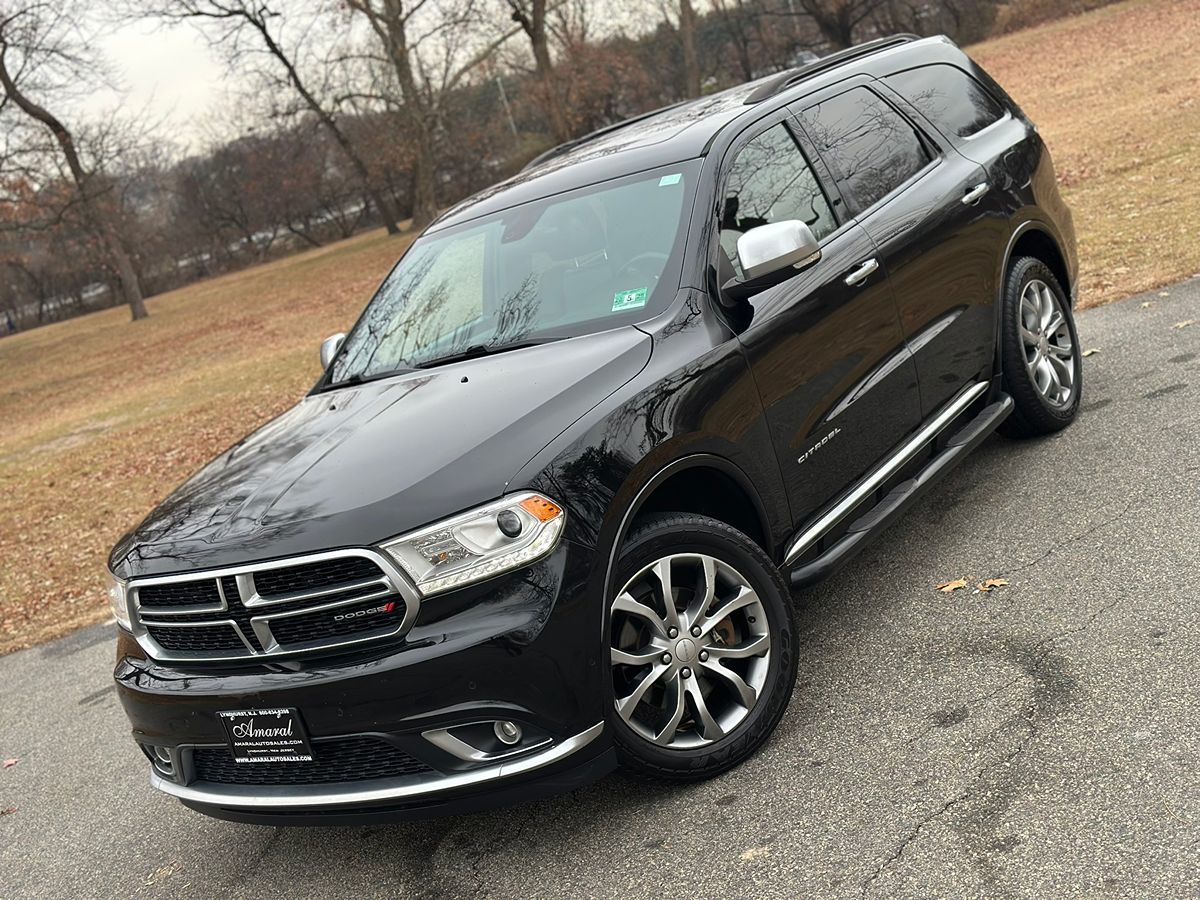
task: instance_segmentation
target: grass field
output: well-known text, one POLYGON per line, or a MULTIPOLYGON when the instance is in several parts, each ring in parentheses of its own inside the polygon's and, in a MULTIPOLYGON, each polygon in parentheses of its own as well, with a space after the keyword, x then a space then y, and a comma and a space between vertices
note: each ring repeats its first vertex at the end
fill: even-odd
MULTIPOLYGON (((380 231, 151 299, 149 319, 132 325, 123 307, 0 340, 0 559, 0 653, 36 643, 108 616, 100 579, 105 556, 113 541, 190 472, 255 426, 289 406, 318 376, 317 345, 327 334, 347 327, 406 241, 380 231)), ((1082 305, 1093 305, 1200 274, 1200 0, 1137 0, 1005 37, 970 49, 1038 122, 1050 146, 1080 234, 1082 305)))

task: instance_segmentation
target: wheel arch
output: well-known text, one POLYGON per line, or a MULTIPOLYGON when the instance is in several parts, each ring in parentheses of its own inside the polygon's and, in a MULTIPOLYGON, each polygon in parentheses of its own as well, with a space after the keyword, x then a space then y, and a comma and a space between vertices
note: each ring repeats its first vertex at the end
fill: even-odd
POLYGON ((727 458, 709 453, 695 453, 677 459, 662 467, 642 485, 623 514, 609 547, 604 584, 604 597, 612 593, 612 579, 620 549, 631 529, 640 516, 656 512, 681 512, 708 515, 743 531, 771 557, 775 557, 770 519, 760 496, 752 481, 740 467, 727 458), (696 492, 695 487, 702 482, 707 490, 696 492))
POLYGON ((1023 223, 1015 229, 1009 240, 1005 253, 1001 270, 1000 287, 1001 297, 1006 287, 1007 276, 1014 261, 1020 257, 1027 256, 1037 258, 1047 266, 1056 277, 1067 296, 1068 305, 1074 306, 1075 295, 1074 286, 1067 260, 1058 240, 1044 224, 1031 220, 1023 223))
POLYGON ((994 386, 992 400, 1000 389, 1000 379, 1003 368, 1003 355, 1002 350, 1003 334, 1002 319, 1008 276, 1014 261, 1024 256, 1029 256, 1040 260, 1052 271, 1066 294, 1068 306, 1074 308, 1075 292, 1069 266, 1059 240, 1047 224, 1034 218, 1020 223, 1011 234, 1003 255, 997 281, 994 330, 995 341, 993 371, 994 386))

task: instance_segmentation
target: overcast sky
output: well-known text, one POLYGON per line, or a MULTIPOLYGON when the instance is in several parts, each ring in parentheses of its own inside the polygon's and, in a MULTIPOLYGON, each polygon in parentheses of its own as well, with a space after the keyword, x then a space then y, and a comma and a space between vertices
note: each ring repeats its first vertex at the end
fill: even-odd
MULTIPOLYGON (((144 118, 157 133, 185 150, 198 151, 214 138, 212 124, 228 121, 220 116, 223 102, 237 95, 238 82, 227 68, 220 52, 213 50, 197 27, 186 23, 168 27, 150 20, 128 23, 99 14, 101 36, 97 44, 114 77, 118 90, 99 90, 83 103, 81 114, 94 120, 105 117, 118 108, 125 113, 146 114, 144 118)), ((604 12, 589 24, 589 34, 594 38, 618 29, 638 29, 652 27, 661 13, 659 6, 647 0, 597 0, 594 7, 604 12)), ((499 2, 486 7, 498 16, 495 21, 504 27, 513 27, 499 2)), ((698 10, 707 8, 710 0, 693 0, 698 10)), ((288 0, 303 6, 308 0, 288 0)), ((525 46, 519 38, 516 46, 525 46)))
POLYGON ((111 90, 98 91, 84 105, 85 114, 92 117, 102 116, 120 104, 127 110, 145 110, 152 121, 162 121, 161 133, 186 148, 196 149, 203 141, 202 126, 207 114, 225 90, 226 69, 195 29, 187 26, 167 28, 145 22, 121 26, 100 39, 100 47, 119 86, 129 92, 123 99, 111 90))

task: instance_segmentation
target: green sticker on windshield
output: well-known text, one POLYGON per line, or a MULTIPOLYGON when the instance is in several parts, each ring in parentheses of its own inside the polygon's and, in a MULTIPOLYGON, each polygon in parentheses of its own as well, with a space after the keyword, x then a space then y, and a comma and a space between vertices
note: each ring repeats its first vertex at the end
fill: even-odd
POLYGON ((644 307, 647 301, 648 290, 645 286, 638 289, 616 292, 613 299, 612 312, 619 312, 644 307))
POLYGON ((676 174, 666 175, 661 177, 658 186, 670 186, 679 183, 681 179, 681 173, 674 173, 676 174))

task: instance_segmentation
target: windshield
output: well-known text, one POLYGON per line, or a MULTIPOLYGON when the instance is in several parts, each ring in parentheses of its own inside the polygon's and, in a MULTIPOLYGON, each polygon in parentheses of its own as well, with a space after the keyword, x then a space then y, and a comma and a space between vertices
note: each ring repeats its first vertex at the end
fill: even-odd
POLYGON ((350 334, 330 373, 330 384, 376 377, 461 356, 481 354, 636 322, 664 308, 678 288, 683 245, 699 161, 692 161, 594 185, 521 205, 419 238, 386 278, 350 334))

